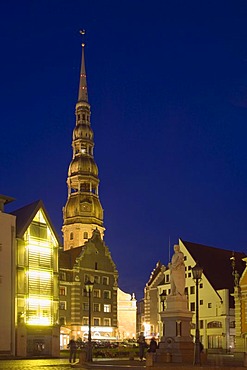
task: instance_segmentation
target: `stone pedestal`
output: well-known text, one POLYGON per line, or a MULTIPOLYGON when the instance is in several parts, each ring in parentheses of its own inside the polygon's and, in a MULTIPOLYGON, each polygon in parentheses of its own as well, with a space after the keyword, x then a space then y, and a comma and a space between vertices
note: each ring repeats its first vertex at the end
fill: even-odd
POLYGON ((191 327, 192 312, 188 310, 187 296, 176 295, 174 296, 171 295, 167 297, 167 307, 165 311, 161 312, 161 317, 163 324, 163 335, 159 344, 159 347, 156 358, 157 362, 173 362, 193 363, 194 346, 192 338, 190 333, 191 327))

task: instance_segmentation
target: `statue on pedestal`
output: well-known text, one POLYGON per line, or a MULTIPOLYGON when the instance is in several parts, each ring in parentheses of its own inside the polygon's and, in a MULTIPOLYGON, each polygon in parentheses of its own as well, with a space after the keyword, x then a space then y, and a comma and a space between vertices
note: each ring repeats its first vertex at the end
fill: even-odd
POLYGON ((185 272, 184 255, 180 250, 180 246, 178 245, 174 245, 174 254, 172 257, 171 262, 168 264, 170 271, 171 295, 178 295, 182 296, 184 295, 185 285, 185 272))

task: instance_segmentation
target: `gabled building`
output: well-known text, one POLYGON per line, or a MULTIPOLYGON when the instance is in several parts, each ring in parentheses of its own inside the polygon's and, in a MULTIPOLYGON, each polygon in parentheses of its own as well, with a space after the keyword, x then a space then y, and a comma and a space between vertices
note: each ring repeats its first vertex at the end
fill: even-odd
POLYGON ((48 215, 42 201, 38 201, 21 208, 12 213, 16 218, 16 289, 15 294, 16 316, 16 355, 21 357, 32 356, 50 356, 57 357, 59 354, 59 318, 58 265, 58 259, 59 239, 48 215))
MULTIPOLYGON (((180 249, 184 254, 185 258, 186 278, 186 287, 185 292, 188 297, 188 308, 195 313, 195 283, 193 280, 191 268, 198 262, 203 268, 203 273, 201 281, 199 285, 199 307, 200 333, 201 341, 205 349, 216 351, 229 351, 234 349, 235 335, 235 323, 234 300, 231 294, 234 292, 234 279, 231 260, 234 254, 236 267, 241 275, 245 267, 242 259, 247 256, 241 252, 234 252, 227 250, 211 247, 200 244, 185 241, 179 240, 180 249)), ((166 269, 163 275, 163 279, 157 287, 158 312, 166 309, 166 304, 161 302, 160 298, 160 294, 170 295, 170 270, 166 269)), ((192 319, 191 336, 195 336, 195 314, 192 319)), ((154 326, 161 320, 155 321, 150 321, 150 327, 154 326)), ((153 299, 145 302, 145 306, 152 305, 153 299)), ((160 335, 162 335, 162 326, 160 326, 160 335)))
POLYGON ((60 252, 60 313, 61 335, 60 343, 62 348, 66 348, 70 335, 86 341, 88 336, 89 304, 88 294, 85 288, 85 283, 89 280, 93 282, 92 303, 92 340, 107 340, 116 339, 117 335, 117 294, 118 286, 117 282, 118 276, 118 272, 112 259, 108 248, 102 240, 99 230, 94 230, 92 236, 82 247, 78 247, 68 251, 64 251, 60 252))
POLYGON ((0 234, 1 256, 0 260, 1 274, 0 292, 1 298, 0 318, 1 328, 0 351, 1 355, 9 355, 22 357, 43 356, 55 357, 59 356, 59 325, 58 310, 59 306, 58 283, 58 256, 59 240, 44 206, 41 200, 19 209, 11 214, 4 213, 3 205, 14 199, 0 195, 1 210, 0 215, 0 234))

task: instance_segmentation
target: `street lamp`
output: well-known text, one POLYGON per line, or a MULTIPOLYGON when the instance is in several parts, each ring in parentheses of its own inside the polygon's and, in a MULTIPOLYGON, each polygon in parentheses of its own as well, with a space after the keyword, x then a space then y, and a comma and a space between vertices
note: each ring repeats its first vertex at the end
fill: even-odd
POLYGON ((164 289, 163 291, 160 295, 160 300, 162 304, 162 309, 164 312, 165 308, 165 303, 167 295, 166 296, 166 292, 164 289))
POLYGON ((89 301, 89 305, 88 322, 88 341, 87 356, 87 360, 88 362, 92 362, 92 349, 91 332, 91 295, 93 288, 93 281, 92 283, 89 279, 86 283, 85 281, 85 287, 88 294, 89 301))
POLYGON ((200 355, 201 350, 200 347, 200 342, 199 323, 199 310, 198 299, 199 293, 198 289, 199 281, 201 280, 202 272, 203 274, 203 269, 196 261, 196 265, 192 268, 193 279, 195 280, 196 286, 196 318, 195 337, 194 357, 194 365, 199 365, 201 364, 200 355))

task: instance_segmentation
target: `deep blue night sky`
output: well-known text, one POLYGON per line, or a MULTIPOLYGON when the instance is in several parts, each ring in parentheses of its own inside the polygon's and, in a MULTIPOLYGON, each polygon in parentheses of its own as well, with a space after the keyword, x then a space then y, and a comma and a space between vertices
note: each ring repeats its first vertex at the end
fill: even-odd
POLYGON ((172 245, 180 239, 227 249, 247 252, 247 151, 246 147, 247 123, 247 1, 226 1, 127 0, 123 1, 103 0, 58 0, 26 1, 10 0, 0 4, 0 40, 1 44, 0 75, 1 168, 0 193, 14 197, 16 201, 6 208, 7 213, 41 198, 58 232, 62 225, 62 208, 65 204, 67 195, 66 179, 68 166, 72 157, 72 133, 75 123, 74 111, 77 98, 81 51, 81 36, 78 31, 83 28, 87 31, 85 52, 89 98, 92 111, 91 122, 95 135, 95 160, 99 167, 100 185, 100 198, 103 206, 106 230, 105 239, 119 271, 120 288, 141 298, 144 287, 157 260, 167 264, 169 237, 172 245))

